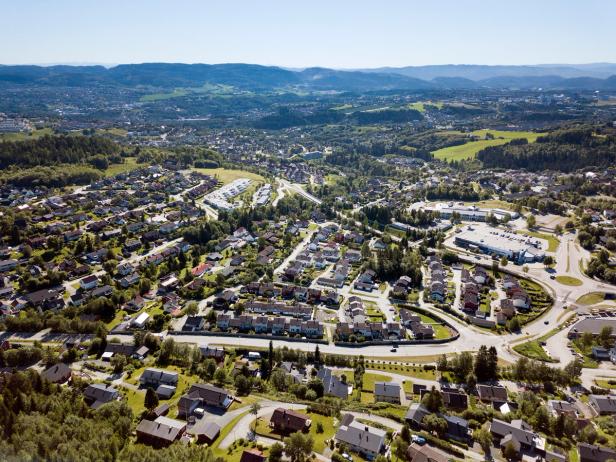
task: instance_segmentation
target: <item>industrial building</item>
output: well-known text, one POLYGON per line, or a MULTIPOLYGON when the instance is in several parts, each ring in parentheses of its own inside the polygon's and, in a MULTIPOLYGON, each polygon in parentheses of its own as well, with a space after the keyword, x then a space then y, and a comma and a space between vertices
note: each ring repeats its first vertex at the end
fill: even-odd
POLYGON ((541 244, 539 240, 529 237, 493 228, 485 227, 473 227, 469 226, 455 236, 455 244, 459 246, 490 255, 503 256, 512 261, 519 264, 538 262, 543 261, 545 254, 541 248, 541 244))
POLYGON ((467 206, 462 203, 455 204, 451 202, 449 203, 439 203, 432 207, 425 207, 423 210, 433 212, 438 212, 443 219, 449 219, 456 213, 462 221, 476 221, 485 222, 488 216, 492 215, 499 220, 502 220, 508 216, 512 219, 520 218, 518 212, 492 208, 480 208, 473 205, 467 206))

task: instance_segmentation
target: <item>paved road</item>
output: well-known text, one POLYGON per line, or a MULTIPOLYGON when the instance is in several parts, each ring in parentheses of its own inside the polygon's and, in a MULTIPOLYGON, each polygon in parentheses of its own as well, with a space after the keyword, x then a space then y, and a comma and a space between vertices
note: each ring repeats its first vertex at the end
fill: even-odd
MULTIPOLYGON (((249 438, 252 434, 252 426, 255 418, 253 414, 249 413, 238 421, 231 432, 220 442, 219 447, 225 449, 230 446, 233 442, 240 438, 249 438)), ((264 400, 260 402, 261 408, 258 413, 258 418, 263 418, 272 414, 276 408, 283 407, 287 409, 298 410, 305 409, 306 405, 288 403, 276 401, 264 400)), ((236 414, 228 420, 227 424, 237 416, 250 410, 249 406, 232 411, 236 414)), ((277 440, 260 437, 260 440, 266 444, 271 444, 277 440)))

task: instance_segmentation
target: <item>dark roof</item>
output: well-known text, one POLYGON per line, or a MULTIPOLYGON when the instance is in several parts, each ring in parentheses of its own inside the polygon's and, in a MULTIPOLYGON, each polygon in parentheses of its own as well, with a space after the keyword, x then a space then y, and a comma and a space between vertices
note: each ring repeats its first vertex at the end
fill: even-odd
POLYGON ((61 383, 66 381, 71 377, 72 371, 70 367, 64 363, 59 363, 53 366, 52 366, 41 373, 42 377, 53 383, 61 383))
POLYGON ((244 450, 241 457, 240 462, 266 462, 267 458, 261 451, 255 448, 244 450))
POLYGON ((283 427, 289 431, 302 431, 310 425, 310 420, 309 416, 290 410, 283 408, 278 408, 274 410, 270 421, 271 424, 277 427, 283 427))
POLYGON ((507 390, 504 386, 482 385, 477 385, 477 390, 480 400, 500 401, 505 402, 507 399, 507 390))
POLYGON ((136 430, 138 434, 144 434, 157 439, 169 442, 173 442, 181 436, 181 429, 158 422, 146 420, 142 420, 138 425, 136 430))
POLYGON ((609 459, 616 459, 616 451, 610 448, 587 444, 588 443, 579 443, 577 446, 581 462, 605 462, 609 459))

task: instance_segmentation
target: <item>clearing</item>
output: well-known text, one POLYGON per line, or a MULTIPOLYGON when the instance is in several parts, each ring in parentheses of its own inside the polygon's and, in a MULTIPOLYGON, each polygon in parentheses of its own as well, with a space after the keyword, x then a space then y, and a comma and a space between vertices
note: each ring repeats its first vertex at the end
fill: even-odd
POLYGON ((194 168, 195 171, 218 178, 223 184, 227 184, 239 178, 247 178, 259 183, 264 183, 266 179, 262 176, 252 172, 237 169, 215 168, 194 168))
POLYGON ((564 276, 560 275, 555 277, 556 281, 564 285, 573 286, 580 286, 584 283, 582 281, 574 277, 568 276, 564 276))
MULTIPOLYGON (((524 138, 531 142, 535 142, 537 138, 541 134, 528 131, 508 131, 483 129, 471 132, 470 134, 480 138, 478 141, 470 141, 462 145, 452 146, 440 149, 432 152, 435 158, 440 160, 449 161, 455 160, 458 161, 474 158, 479 151, 487 147, 505 144, 513 139, 524 138), (485 139, 487 132, 494 136, 494 139, 485 139)), ((456 134, 461 132, 452 132, 456 134)), ((446 133, 453 133, 451 132, 443 132, 446 133)))

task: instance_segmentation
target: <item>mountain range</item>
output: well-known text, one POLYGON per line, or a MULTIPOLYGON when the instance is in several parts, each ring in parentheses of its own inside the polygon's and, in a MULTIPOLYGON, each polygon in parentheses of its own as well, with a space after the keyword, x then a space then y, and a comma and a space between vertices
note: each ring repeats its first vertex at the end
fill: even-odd
POLYGON ((616 64, 605 63, 574 65, 502 66, 472 65, 449 65, 348 70, 340 70, 325 68, 310 68, 299 70, 292 70, 279 67, 239 63, 218 64, 145 63, 141 64, 125 64, 107 68, 103 66, 71 66, 67 65, 45 66, 0 66, 0 86, 22 86, 81 87, 99 85, 119 87, 196 88, 206 84, 230 86, 241 90, 260 91, 299 89, 310 91, 369 91, 402 90, 477 89, 482 88, 505 89, 524 89, 610 91, 616 90, 616 64))

